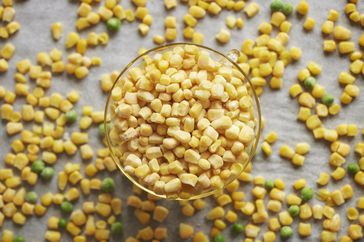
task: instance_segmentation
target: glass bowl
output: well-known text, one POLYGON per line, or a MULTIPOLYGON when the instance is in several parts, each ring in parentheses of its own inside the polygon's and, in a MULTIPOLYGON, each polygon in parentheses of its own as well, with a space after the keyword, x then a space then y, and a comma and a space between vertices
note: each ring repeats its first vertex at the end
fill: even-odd
POLYGON ((196 44, 186 43, 173 43, 170 44, 154 48, 147 51, 137 57, 128 64, 121 72, 115 81, 107 99, 105 110, 105 116, 104 121, 106 137, 106 141, 111 153, 112 158, 121 172, 135 185, 146 192, 158 197, 161 198, 173 200, 191 200, 206 197, 220 191, 227 185, 239 177, 249 163, 253 159, 259 140, 261 128, 261 113, 259 100, 250 81, 245 75, 243 71, 236 62, 240 52, 236 50, 232 50, 226 55, 208 47, 196 44), (119 86, 121 82, 123 82, 131 68, 141 66, 145 59, 156 54, 161 54, 178 46, 183 47, 187 45, 197 46, 200 50, 209 52, 210 56, 216 60, 230 66, 234 69, 238 70, 241 75, 242 79, 245 83, 253 103, 253 110, 254 114, 250 114, 255 118, 255 125, 254 129, 255 137, 254 139, 245 150, 248 154, 247 159, 243 162, 240 163, 236 162, 232 164, 232 171, 228 178, 223 181, 223 186, 217 187, 211 187, 207 189, 201 190, 192 189, 175 194, 162 194, 152 190, 142 181, 128 173, 124 168, 121 162, 123 154, 120 143, 117 143, 113 137, 113 124, 115 120, 115 114, 112 109, 116 105, 112 97, 112 93, 115 87, 119 86))

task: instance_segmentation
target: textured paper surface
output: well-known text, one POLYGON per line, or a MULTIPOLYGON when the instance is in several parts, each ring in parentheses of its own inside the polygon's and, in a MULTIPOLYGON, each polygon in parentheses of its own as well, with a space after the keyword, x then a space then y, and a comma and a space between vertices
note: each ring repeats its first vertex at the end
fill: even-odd
MULTIPOLYGON (((288 89, 296 80, 297 71, 302 68, 311 60, 321 64, 323 69, 322 73, 318 78, 318 82, 337 97, 342 93, 337 81, 338 72, 347 70, 349 65, 348 58, 334 54, 325 57, 322 52, 322 38, 320 30, 329 10, 333 8, 339 10, 344 8, 345 1, 310 1, 309 16, 316 20, 316 26, 313 32, 306 33, 301 29, 305 18, 298 18, 294 15, 289 18, 293 24, 290 36, 289 46, 300 46, 303 51, 302 60, 288 67, 284 75, 284 88, 279 91, 272 91, 266 88, 261 99, 262 110, 266 123, 263 136, 270 130, 275 130, 279 135, 279 141, 273 145, 273 155, 267 160, 260 153, 254 160, 253 175, 261 175, 270 179, 281 178, 286 182, 286 193, 292 192, 292 182, 299 178, 305 178, 310 186, 316 187, 315 181, 321 171, 332 172, 328 164, 329 146, 321 142, 316 142, 303 124, 296 121, 298 104, 288 96, 288 89), (312 149, 306 157, 305 164, 302 168, 294 169, 289 161, 282 160, 278 155, 278 149, 284 142, 292 147, 299 142, 310 142, 312 149)), ((181 5, 175 10, 167 12, 163 10, 163 1, 148 1, 148 8, 154 19, 148 38, 141 38, 137 32, 137 23, 123 23, 120 32, 111 37, 108 46, 87 50, 87 56, 102 56, 103 62, 101 67, 92 69, 87 79, 80 81, 64 76, 54 77, 52 89, 65 94, 73 88, 81 92, 81 101, 76 105, 79 111, 83 105, 91 105, 100 110, 103 109, 106 98, 99 89, 99 75, 115 70, 120 70, 135 56, 138 49, 142 47, 153 47, 152 38, 153 34, 163 34, 163 19, 168 13, 178 17, 178 40, 182 42, 182 16, 187 10, 186 5, 181 5)), ((16 53, 9 63, 11 67, 7 74, 0 76, 0 84, 13 90, 14 84, 12 79, 15 62, 24 58, 29 58, 34 62, 39 51, 49 51, 56 47, 63 50, 65 36, 57 43, 50 38, 50 25, 57 20, 63 23, 65 33, 74 30, 78 1, 54 0, 56 1, 33 0, 31 1, 15 1, 16 19, 22 26, 21 31, 10 40, 16 45, 16 53)), ((259 0, 261 11, 255 18, 248 20, 241 12, 235 15, 244 17, 245 29, 232 31, 232 39, 228 45, 218 46, 213 38, 219 29, 224 27, 225 17, 235 13, 225 11, 217 17, 207 17, 200 22, 196 28, 204 34, 205 38, 204 44, 224 52, 232 48, 240 48, 243 39, 257 37, 257 27, 261 22, 270 20, 269 1, 259 0)), ((193 224, 196 231, 201 229, 208 233, 211 226, 204 218, 209 208, 199 212, 191 218, 186 218, 181 214, 178 203, 169 201, 160 202, 170 208, 170 214, 165 222, 159 226, 168 226, 168 241, 179 241, 178 224, 184 222, 193 224)), ((60 216, 60 210, 53 205, 42 219, 34 217, 29 219, 24 227, 14 227, 11 221, 7 221, 2 229, 7 228, 15 229, 21 235, 25 236, 28 242, 42 241, 47 225, 47 218, 51 216, 60 216)), ((360 97, 334 118, 325 120, 325 126, 333 128, 340 123, 356 123, 362 128, 364 103, 360 97)), ((138 229, 144 227, 136 221, 132 209, 124 209, 123 220, 125 225, 123 242, 127 236, 134 235, 138 229)), ((120 173, 115 173, 114 178, 117 184, 117 194, 124 198, 131 194, 131 184, 120 173)), ((4 132, 4 122, 0 126, 0 157, 4 156, 10 149, 9 145, 11 140, 4 132)), ((346 233, 348 226, 345 209, 356 204, 353 198, 338 210, 342 223, 341 233, 346 233)), ((297 236, 290 241, 318 241, 321 229, 321 223, 310 220, 313 228, 312 236, 307 239, 302 239, 297 236)), ((363 31, 359 26, 351 26, 345 15, 340 11, 340 24, 350 27, 353 33, 353 39, 355 42, 363 31)), ((56 176, 51 183, 38 183, 35 189, 40 196, 49 190, 56 192, 56 176)), ((56 166, 57 171, 62 170, 65 163, 71 161, 80 162, 79 153, 73 159, 62 154, 56 166)), ((93 147, 101 147, 97 137, 97 128, 92 128, 89 133, 93 147)), ((328 184, 328 189, 334 189, 353 181, 347 176, 343 181, 328 184)), ((232 239, 227 229, 225 241, 242 241, 242 237, 232 239)), ((244 186, 243 190, 249 199, 251 196, 251 186, 244 186)), ((102 23, 91 31, 101 32, 106 30, 102 23)), ((356 196, 363 195, 363 189, 354 185, 356 196)), ((72 241, 68 235, 62 235, 62 241, 72 241)), ((352 145, 361 139, 360 134, 355 140, 348 140, 352 145)), ((355 161, 359 158, 351 154, 347 160, 355 161)), ((131 7, 129 1, 123 0, 123 7, 131 7)), ((363 82, 361 76, 356 83, 362 88, 363 82)), ((207 199, 209 206, 213 206, 213 200, 207 199)), ((81 35, 85 37, 89 30, 85 30, 81 35)), ((246 224, 246 217, 238 216, 246 224)), ((83 203, 77 202, 76 209, 83 203)), ((96 195, 89 196, 96 201, 96 195)), ((293 224, 295 232, 298 223, 293 224)), ((153 228, 159 224, 152 222, 153 228)), ((267 231, 264 224, 262 231, 267 231)), ((294 5, 299 1, 294 0, 294 5)))

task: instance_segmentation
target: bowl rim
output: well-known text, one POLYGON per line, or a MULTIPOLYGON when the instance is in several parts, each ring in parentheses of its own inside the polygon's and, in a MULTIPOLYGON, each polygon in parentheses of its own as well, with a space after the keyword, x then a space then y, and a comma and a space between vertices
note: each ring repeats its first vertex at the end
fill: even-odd
POLYGON ((260 102, 259 98, 254 89, 254 87, 250 80, 244 73, 244 72, 237 62, 233 61, 228 55, 207 46, 199 44, 184 42, 174 42, 149 49, 140 54, 131 61, 124 67, 115 80, 113 80, 113 84, 108 94, 108 95, 104 110, 104 120, 105 136, 107 145, 110 152, 111 157, 119 169, 128 179, 134 185, 151 195, 168 200, 193 200, 202 198, 207 197, 214 194, 218 191, 223 189, 234 180, 238 178, 241 173, 245 170, 247 166, 252 160, 255 155, 261 133, 262 120, 260 102), (250 150, 250 154, 248 159, 242 166, 242 171, 235 177, 234 177, 224 184, 224 186, 219 189, 214 189, 210 191, 205 192, 186 198, 182 198, 178 196, 167 196, 163 194, 159 194, 149 189, 141 184, 123 169, 122 165, 117 162, 118 159, 114 153, 109 135, 108 115, 108 111, 110 103, 112 99, 111 97, 112 91, 118 82, 125 72, 139 60, 143 57, 151 53, 177 46, 184 46, 186 45, 192 45, 210 51, 219 55, 227 60, 239 70, 251 88, 252 94, 255 104, 257 111, 258 117, 254 117, 257 119, 256 135, 255 138, 254 143, 250 150))

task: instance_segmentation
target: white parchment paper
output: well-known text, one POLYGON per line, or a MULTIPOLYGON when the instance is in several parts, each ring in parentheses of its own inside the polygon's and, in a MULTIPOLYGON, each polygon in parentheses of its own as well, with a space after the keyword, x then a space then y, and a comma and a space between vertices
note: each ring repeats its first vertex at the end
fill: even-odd
MULTIPOLYGON (((288 89, 296 80, 297 72, 311 60, 315 61, 322 66, 322 72, 317 81, 338 98, 341 92, 337 79, 339 72, 348 70, 349 62, 347 57, 340 57, 337 53, 325 56, 322 51, 321 27, 330 9, 340 10, 339 24, 350 27, 355 42, 362 33, 360 26, 351 26, 342 10, 347 1, 333 1, 325 0, 319 1, 309 0, 310 5, 309 16, 316 20, 316 27, 312 32, 306 33, 301 29, 305 18, 298 18, 294 13, 289 19, 293 25, 290 35, 289 46, 300 46, 303 51, 302 60, 288 67, 284 75, 284 88, 279 91, 271 91, 267 86, 261 99, 261 106, 266 123, 263 135, 272 129, 279 134, 279 141, 273 145, 273 155, 267 159, 259 153, 254 160, 253 175, 261 175, 269 179, 282 178, 286 184, 286 193, 292 192, 292 182, 299 178, 305 178, 309 185, 316 188, 315 181, 321 171, 332 172, 328 162, 330 152, 328 144, 315 141, 303 124, 296 121, 298 106, 297 102, 289 97, 288 89), (283 160, 278 156, 278 147, 284 143, 292 147, 299 142, 309 142, 312 148, 306 159, 303 167, 295 169, 289 161, 283 160)), ((153 34, 163 34, 164 30, 163 20, 166 15, 175 15, 178 20, 178 41, 183 41, 182 32, 182 15, 188 11, 186 5, 179 5, 177 9, 165 12, 162 0, 149 0, 148 8, 153 17, 154 21, 147 38, 141 38, 137 31, 137 23, 124 22, 119 32, 111 37, 109 44, 105 47, 89 48, 86 54, 90 56, 100 56, 103 60, 102 66, 91 70, 89 75, 85 80, 79 81, 64 75, 53 78, 53 85, 50 92, 55 91, 65 94, 74 88, 81 93, 81 100, 77 105, 78 111, 85 105, 91 105, 99 110, 103 110, 106 97, 99 88, 99 78, 101 74, 116 70, 121 70, 136 54, 140 47, 153 48, 152 38, 153 34)), ((14 86, 13 76, 16 62, 21 59, 28 58, 35 62, 37 52, 48 51, 56 47, 64 50, 65 34, 74 30, 78 1, 56 0, 15 1, 16 19, 23 27, 10 41, 16 45, 16 53, 10 62, 10 71, 0 76, 0 85, 13 90, 14 86), (58 42, 54 42, 50 35, 50 25, 57 21, 62 22, 64 27, 64 37, 58 42)), ((240 48, 242 41, 247 38, 254 38, 258 35, 257 28, 262 21, 270 21, 269 0, 254 0, 260 4, 261 10, 255 18, 249 20, 241 13, 224 11, 217 17, 206 17, 195 27, 205 35, 204 44, 225 52, 233 48, 240 48), (220 28, 225 28, 225 17, 232 14, 245 18, 245 27, 241 30, 233 30, 231 42, 224 46, 218 45, 213 38, 220 28)), ((191 218, 184 217, 181 213, 178 203, 170 201, 159 202, 170 208, 170 214, 165 222, 159 226, 168 226, 168 241, 180 241, 178 234, 178 223, 183 222, 194 224, 195 230, 203 230, 208 234, 211 224, 203 218, 209 209, 198 212, 191 218)), ((60 216, 60 210, 53 205, 43 218, 31 217, 23 227, 13 226, 11 221, 7 221, 1 229, 8 228, 13 229, 20 235, 25 236, 28 242, 42 241, 46 230, 48 216, 60 216)), ((337 117, 325 120, 325 126, 333 128, 340 123, 357 123, 362 129, 364 114, 364 102, 360 96, 349 106, 344 108, 337 117)), ((124 208, 122 219, 124 223, 124 238, 114 241, 124 241, 128 236, 135 235, 138 229, 142 228, 133 215, 133 210, 124 208)), ((114 173, 113 177, 118 185, 116 193, 125 199, 131 192, 131 183, 119 173, 114 173)), ((10 142, 14 138, 8 138, 4 130, 5 123, 0 123, 0 158, 10 151, 10 142)), ((296 231, 291 241, 318 241, 322 229, 321 222, 310 221, 313 229, 312 236, 306 239, 299 238, 296 231)), ((346 234, 349 223, 346 218, 346 209, 351 206, 355 206, 355 198, 336 210, 341 216, 341 234, 346 234)), ((363 188, 355 185, 348 175, 343 181, 329 183, 328 189, 338 188, 347 183, 353 184, 356 197, 363 195, 363 188)), ((51 183, 38 183, 35 188, 40 196, 47 191, 56 192, 56 176, 51 183)), ((60 156, 55 171, 61 171, 67 161, 82 162, 78 153, 74 157, 60 156)), ((89 131, 91 143, 95 149, 102 146, 97 136, 97 127, 89 131)), ((243 237, 231 238, 228 228, 224 233, 227 241, 242 241, 243 237)), ((247 198, 251 198, 251 186, 243 186, 242 190, 246 193, 247 198)), ((100 24, 91 31, 99 32, 106 31, 104 24, 100 24)), ((353 144, 361 140, 361 134, 354 139, 345 140, 353 144)), ((359 158, 351 154, 346 161, 355 161, 359 158)), ((61 241, 72 241, 70 236, 64 234, 61 241)), ((131 7, 131 2, 124 0, 122 5, 127 8, 131 7)), ((363 89, 362 77, 358 77, 357 84, 363 89)), ((240 215, 239 219, 244 223, 248 222, 246 217, 240 215)), ((207 199, 209 207, 213 206, 213 200, 207 199)), ((81 35, 85 37, 90 30, 85 30, 81 35)), ((296 220, 293 226, 295 232, 298 224, 296 220)), ((267 226, 263 225, 261 231, 266 231, 267 226)), ((90 199, 98 200, 93 194, 90 199)), ((82 199, 76 206, 81 206, 82 199)), ((290 1, 295 5, 298 1, 290 1)), ((158 225, 153 221, 152 226, 158 225)), ((101 177, 109 174, 103 173, 101 177)), ((75 124, 73 129, 78 129, 75 124)), ((315 200, 311 204, 319 201, 315 200)))

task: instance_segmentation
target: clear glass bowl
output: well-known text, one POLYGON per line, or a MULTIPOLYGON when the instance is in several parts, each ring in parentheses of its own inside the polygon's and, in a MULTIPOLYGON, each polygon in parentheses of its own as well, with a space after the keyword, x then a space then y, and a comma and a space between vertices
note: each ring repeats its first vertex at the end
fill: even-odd
POLYGON ((236 62, 240 51, 232 50, 226 55, 213 49, 200 45, 188 43, 173 43, 151 49, 140 55, 130 62, 121 72, 115 81, 107 99, 105 110, 105 117, 104 121, 107 144, 110 150, 112 158, 121 172, 135 185, 144 191, 160 198, 175 200, 191 200, 209 196, 222 189, 234 180, 238 178, 241 173, 252 160, 254 156, 259 140, 261 129, 261 113, 259 100, 249 79, 245 76, 243 71, 236 62), (182 47, 186 45, 194 45, 200 48, 201 50, 209 52, 210 56, 216 60, 220 60, 238 70, 242 74, 243 78, 246 83, 253 101, 254 111, 254 115, 256 124, 254 128, 255 135, 255 139, 250 143, 250 147, 246 147, 249 158, 243 163, 233 163, 235 172, 232 172, 228 179, 224 180, 224 186, 219 188, 209 188, 201 191, 196 191, 192 190, 188 192, 182 192, 178 194, 168 195, 170 194, 159 194, 145 186, 143 183, 138 181, 137 177, 134 177, 127 173, 120 162, 122 155, 122 153, 118 147, 118 144, 112 142, 111 133, 111 128, 115 119, 115 114, 112 112, 114 103, 111 95, 112 91, 121 81, 126 75, 130 69, 130 68, 140 66, 144 61, 144 57, 148 56, 152 56, 158 53, 164 53, 178 46, 182 47))

